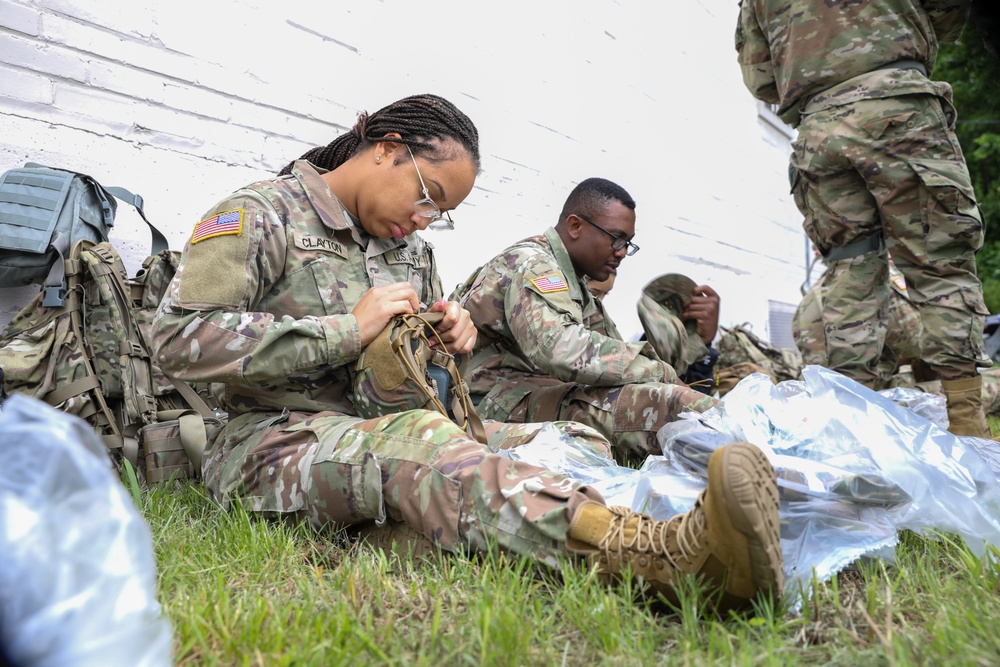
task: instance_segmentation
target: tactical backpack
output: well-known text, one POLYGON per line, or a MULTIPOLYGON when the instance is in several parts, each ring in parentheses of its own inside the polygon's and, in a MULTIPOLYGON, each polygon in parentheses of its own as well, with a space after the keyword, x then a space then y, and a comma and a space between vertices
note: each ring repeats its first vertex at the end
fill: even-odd
POLYGON ((134 278, 129 278, 121 258, 110 243, 82 240, 73 245, 64 265, 66 286, 61 305, 51 307, 43 290, 0 333, 0 366, 4 371, 3 388, 7 393, 22 392, 88 421, 98 431, 115 464, 127 459, 150 484, 174 477, 194 477, 200 474, 201 456, 208 439, 222 424, 226 415, 209 407, 206 399, 212 400, 207 387, 194 387, 165 376, 150 358, 148 342, 153 315, 177 268, 179 252, 166 250, 149 257, 134 278))
POLYGON ((397 315, 365 349, 354 366, 352 385, 354 403, 360 417, 369 419, 413 409, 435 410, 449 417, 473 438, 485 444, 486 438, 484 428, 471 400, 467 384, 462 379, 455 358, 444 349, 444 344, 433 326, 443 318, 443 313, 442 312, 397 315), (434 348, 429 345, 431 339, 438 341, 434 348))
POLYGON ((44 166, 28 162, 24 167, 10 170, 0 176, 0 287, 11 287, 42 283, 49 296, 49 305, 58 305, 58 292, 65 288, 62 272, 66 255, 77 241, 86 239, 96 243, 108 240, 108 231, 113 225, 117 206, 115 197, 133 205, 152 232, 152 256, 169 247, 163 234, 145 218, 142 197, 118 187, 103 187, 89 175, 44 166))
POLYGON ((768 375, 776 382, 799 379, 803 363, 797 350, 779 349, 762 340, 751 331, 747 323, 730 328, 721 327, 723 333, 718 344, 719 354, 717 383, 720 395, 724 395, 741 379, 754 372, 761 372, 768 375))

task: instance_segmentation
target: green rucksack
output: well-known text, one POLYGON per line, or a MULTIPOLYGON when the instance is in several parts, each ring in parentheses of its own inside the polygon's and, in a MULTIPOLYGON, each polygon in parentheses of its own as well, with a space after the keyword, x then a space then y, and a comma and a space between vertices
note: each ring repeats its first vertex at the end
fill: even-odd
POLYGON ((28 163, 23 168, 11 169, 0 176, 0 287, 11 287, 42 283, 48 294, 48 305, 59 305, 60 292, 65 289, 62 271, 67 253, 77 241, 88 240, 96 243, 108 240, 108 231, 113 225, 117 207, 115 197, 133 205, 151 230, 153 255, 168 248, 166 238, 145 217, 142 198, 122 188, 101 186, 95 179, 85 174, 28 163))
POLYGON ((164 375, 151 359, 148 343, 152 318, 176 270, 179 252, 166 250, 149 257, 135 277, 130 279, 119 255, 110 243, 83 240, 74 244, 64 264, 66 287, 60 306, 49 306, 45 290, 40 293, 0 332, 0 366, 3 370, 3 389, 8 393, 24 393, 86 420, 98 431, 116 465, 127 459, 147 482, 160 482, 173 476, 194 477, 200 474, 200 458, 209 438, 222 424, 226 415, 208 406, 212 398, 207 387, 193 387, 164 375))

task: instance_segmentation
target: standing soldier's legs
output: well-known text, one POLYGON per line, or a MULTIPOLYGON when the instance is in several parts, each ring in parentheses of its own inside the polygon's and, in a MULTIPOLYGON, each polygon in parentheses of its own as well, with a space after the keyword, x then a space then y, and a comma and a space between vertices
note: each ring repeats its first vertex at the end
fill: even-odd
POLYGON ((880 147, 884 157, 878 177, 872 179, 879 202, 888 250, 905 278, 910 300, 919 310, 922 325, 921 358, 941 380, 948 402, 950 429, 956 434, 990 437, 981 404, 982 381, 977 368, 990 365, 983 342, 984 319, 987 313, 974 259, 983 241, 983 225, 965 162, 941 99, 930 95, 900 97, 895 110, 906 118, 905 128, 886 130, 880 147))
POLYGON ((536 401, 532 393, 527 395, 511 414, 510 420, 532 422, 556 419, 582 423, 596 430, 610 441, 618 459, 642 460, 649 455, 663 453, 655 435, 663 425, 675 420, 684 411, 704 412, 717 404, 719 400, 682 385, 661 383, 644 383, 610 387, 599 387, 576 385, 569 389, 558 402, 536 401))
POLYGON ((858 169, 862 156, 857 154, 853 113, 849 105, 805 115, 801 124, 791 160, 793 169, 792 194, 804 218, 803 226, 809 237, 824 255, 828 269, 824 276, 819 298, 826 343, 825 355, 829 367, 859 382, 875 387, 885 382, 878 365, 885 339, 888 267, 885 257, 875 248, 866 245, 866 239, 877 239, 881 231, 876 200, 868 190, 863 176, 858 169))

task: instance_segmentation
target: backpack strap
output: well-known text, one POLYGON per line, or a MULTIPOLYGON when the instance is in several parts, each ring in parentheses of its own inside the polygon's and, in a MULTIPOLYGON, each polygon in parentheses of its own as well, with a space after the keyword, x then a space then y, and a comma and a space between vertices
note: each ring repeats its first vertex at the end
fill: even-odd
POLYGON ((109 406, 102 390, 92 362, 90 352, 85 348, 87 338, 82 314, 81 274, 85 269, 80 257, 82 251, 94 246, 93 242, 81 241, 74 245, 66 262, 65 271, 67 287, 65 302, 60 312, 68 312, 70 316, 70 324, 82 357, 82 363, 85 370, 85 378, 65 386, 45 396, 46 403, 55 406, 75 396, 89 391, 95 405, 96 420, 100 426, 112 432, 99 436, 109 450, 118 450, 121 456, 128 459, 134 466, 138 466, 138 439, 133 436, 128 436, 118 427, 114 411, 109 406))
MULTIPOLYGON (((180 420, 180 443, 199 475, 200 473, 205 449, 207 445, 207 432, 204 419, 217 419, 218 415, 212 410, 202 398, 188 383, 162 371, 167 379, 192 409, 185 409, 170 411, 178 413, 176 417, 166 417, 170 419, 176 418, 180 420)), ((160 411, 158 418, 166 413, 160 411)))
POLYGON ((116 197, 120 200, 133 206, 150 229, 152 241, 150 255, 155 255, 164 250, 169 249, 169 244, 164 236, 147 218, 144 212, 144 200, 140 195, 134 194, 128 190, 119 186, 104 187, 103 189, 116 197))

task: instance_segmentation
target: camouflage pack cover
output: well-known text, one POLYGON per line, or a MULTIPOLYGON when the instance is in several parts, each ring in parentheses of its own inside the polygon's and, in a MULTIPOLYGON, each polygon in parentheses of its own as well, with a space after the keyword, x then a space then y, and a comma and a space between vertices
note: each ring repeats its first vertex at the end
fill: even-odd
POLYGON ((660 358, 673 366, 678 374, 683 374, 690 365, 707 354, 708 350, 697 334, 697 325, 695 320, 681 320, 686 303, 691 296, 696 284, 692 279, 682 274, 671 273, 659 276, 645 285, 637 305, 638 315, 647 339, 660 358))
POLYGON ((189 477, 200 473, 180 445, 181 435, 186 444, 194 439, 202 445, 226 417, 208 408, 198 390, 208 396, 207 387, 176 386, 152 364, 146 341, 154 312, 177 267, 177 255, 171 250, 149 257, 135 278, 130 279, 118 253, 110 243, 83 240, 74 245, 65 264, 67 287, 62 307, 44 306, 45 292, 38 293, 0 333, 0 359, 4 391, 29 395, 85 420, 97 430, 116 465, 126 458, 149 481, 159 481, 169 459, 170 472, 189 477), (163 442, 142 450, 144 428, 158 423, 155 439, 166 440, 167 421, 175 423, 177 451, 163 450, 163 442), (195 411, 202 433, 192 430, 190 416, 195 411), (182 434, 181 418, 185 416, 182 434))
MULTIPOLYGON (((748 323, 729 328, 721 327, 723 333, 718 344, 720 355, 718 365, 720 375, 727 374, 733 387, 739 379, 753 372, 762 372, 768 375, 776 382, 799 379, 803 365, 801 357, 797 350, 779 349, 762 340, 751 331, 748 323)), ((720 386, 720 395, 724 394, 720 386)))
POLYGON ((444 345, 433 326, 442 320, 443 313, 402 314, 395 317, 365 349, 354 366, 352 382, 353 401, 359 417, 370 419, 415 409, 434 410, 448 416, 472 437, 482 442, 486 442, 482 424, 469 397, 468 387, 462 379, 454 356, 445 351, 444 345), (431 347, 430 339, 436 339, 437 347, 431 347))

